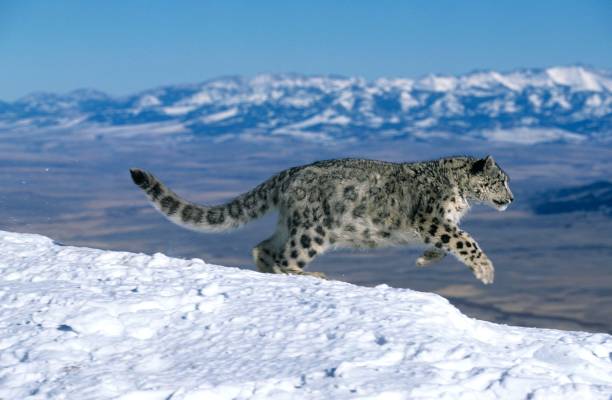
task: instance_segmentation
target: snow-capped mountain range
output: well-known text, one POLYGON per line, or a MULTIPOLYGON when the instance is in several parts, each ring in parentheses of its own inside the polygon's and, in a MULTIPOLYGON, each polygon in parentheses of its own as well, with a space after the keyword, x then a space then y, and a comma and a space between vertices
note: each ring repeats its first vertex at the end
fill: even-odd
POLYGON ((422 138, 459 135, 532 143, 537 141, 598 139, 609 140, 612 136, 612 72, 579 66, 525 69, 503 73, 492 71, 475 72, 460 76, 431 75, 419 79, 385 78, 370 81, 354 77, 328 76, 310 76, 294 74, 259 75, 252 78, 226 77, 210 80, 203 83, 165 86, 122 97, 113 97, 97 90, 82 89, 65 94, 35 93, 13 102, 0 102, 0 129, 38 130, 51 128, 90 131, 109 129, 113 131, 183 133, 218 137, 251 136, 289 136, 314 139, 411 136, 422 138))

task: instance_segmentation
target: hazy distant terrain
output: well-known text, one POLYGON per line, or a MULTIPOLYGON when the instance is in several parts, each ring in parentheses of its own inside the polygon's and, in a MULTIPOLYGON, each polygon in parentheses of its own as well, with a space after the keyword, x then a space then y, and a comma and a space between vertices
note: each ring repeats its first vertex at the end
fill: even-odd
POLYGON ((535 212, 541 214, 552 214, 581 212, 600 212, 608 215, 612 215, 612 182, 608 181, 599 181, 580 186, 551 190, 540 194, 533 199, 535 212))
POLYGON ((203 258, 208 262, 253 269, 249 249, 273 231, 273 215, 230 234, 197 234, 172 225, 149 206, 141 192, 131 184, 127 168, 136 166, 150 170, 184 197, 204 203, 224 202, 284 168, 326 158, 361 157, 393 161, 415 161, 457 154, 492 155, 509 174, 516 201, 504 214, 476 205, 462 225, 479 240, 496 265, 496 283, 482 287, 465 267, 450 257, 428 270, 413 266, 420 249, 391 248, 365 252, 347 251, 329 253, 316 260, 312 268, 323 271, 333 278, 364 285, 386 284, 441 293, 470 316, 515 324, 612 332, 609 311, 612 307, 612 225, 610 205, 612 94, 609 73, 579 67, 516 71, 508 73, 485 72, 459 77, 430 77, 419 80, 381 80, 369 83, 352 78, 287 76, 220 79, 202 84, 160 88, 117 100, 97 92, 83 91, 65 95, 36 94, 13 103, 0 103, 0 229, 44 234, 64 243, 100 248, 203 258))

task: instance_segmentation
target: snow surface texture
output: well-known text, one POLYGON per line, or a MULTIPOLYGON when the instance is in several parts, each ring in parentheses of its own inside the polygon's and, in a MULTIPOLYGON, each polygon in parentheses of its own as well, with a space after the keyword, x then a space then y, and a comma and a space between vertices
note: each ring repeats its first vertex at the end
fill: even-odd
POLYGON ((612 394, 612 335, 510 327, 469 319, 439 295, 391 288, 385 285, 370 288, 307 277, 271 275, 211 265, 197 259, 189 260, 171 259, 161 254, 149 255, 62 246, 43 236, 0 232, 0 398, 5 399, 194 399, 515 399, 609 399, 612 394))
POLYGON ((313 141, 407 136, 421 140, 456 135, 496 141, 524 143, 587 140, 612 140, 612 71, 576 66, 542 69, 526 69, 507 72, 483 71, 457 76, 429 76, 415 80, 403 78, 385 78, 369 81, 356 77, 326 76, 310 76, 295 74, 259 75, 252 78, 224 77, 197 84, 166 86, 119 98, 92 90, 78 90, 65 94, 35 93, 12 102, 0 102, 0 130, 15 130, 28 133, 39 130, 71 131, 83 136, 114 136, 183 134, 200 135, 218 140, 241 139, 250 141, 289 138, 313 141))

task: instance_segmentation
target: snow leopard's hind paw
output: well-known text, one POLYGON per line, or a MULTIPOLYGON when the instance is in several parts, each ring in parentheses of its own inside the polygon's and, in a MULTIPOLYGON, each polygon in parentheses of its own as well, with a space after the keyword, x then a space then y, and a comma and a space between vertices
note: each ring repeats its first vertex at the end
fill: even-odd
POLYGON ((325 280, 329 280, 329 278, 322 272, 311 272, 307 271, 303 273, 303 275, 310 276, 311 276, 325 280))

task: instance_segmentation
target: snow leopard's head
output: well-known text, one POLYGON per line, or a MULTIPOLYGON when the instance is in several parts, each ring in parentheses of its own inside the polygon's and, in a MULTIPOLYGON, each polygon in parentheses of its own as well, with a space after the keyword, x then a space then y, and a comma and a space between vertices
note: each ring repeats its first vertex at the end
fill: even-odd
POLYGON ((470 191, 476 200, 486 203, 500 211, 504 211, 514 199, 511 191, 509 187, 509 176, 499 167, 491 156, 484 157, 486 158, 474 161, 471 167, 470 174, 470 191))

